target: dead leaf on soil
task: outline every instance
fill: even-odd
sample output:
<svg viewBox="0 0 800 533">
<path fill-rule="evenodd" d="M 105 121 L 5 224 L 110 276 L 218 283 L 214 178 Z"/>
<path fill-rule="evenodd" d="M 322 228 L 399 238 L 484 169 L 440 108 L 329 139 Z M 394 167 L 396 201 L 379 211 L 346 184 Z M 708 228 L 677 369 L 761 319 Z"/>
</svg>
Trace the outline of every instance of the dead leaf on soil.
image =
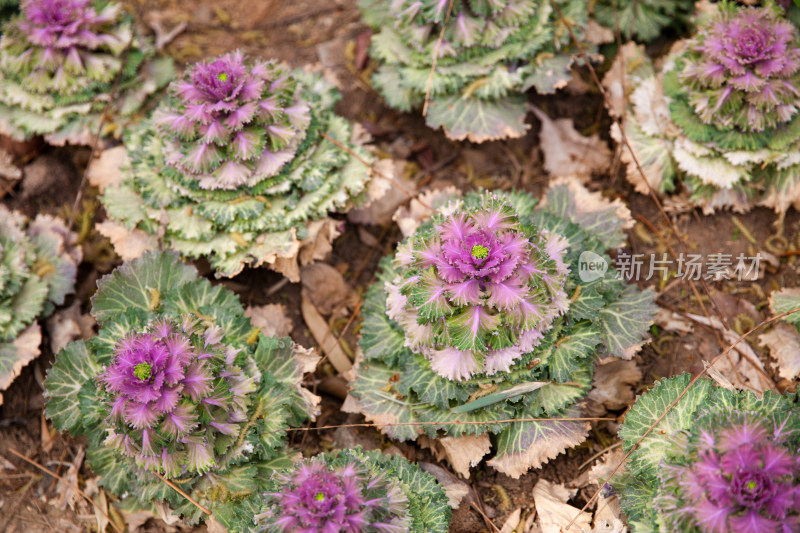
<svg viewBox="0 0 800 533">
<path fill-rule="evenodd" d="M 564 118 L 552 120 L 541 110 L 534 106 L 529 106 L 541 123 L 540 137 L 540 146 L 544 156 L 544 169 L 553 177 L 565 177 L 574 176 L 583 182 L 588 181 L 594 173 L 600 174 L 607 171 L 611 164 L 612 152 L 605 142 L 596 133 L 586 138 L 575 130 L 572 119 Z"/>
<path fill-rule="evenodd" d="M 340 222 L 329 218 L 326 218 L 310 222 L 307 226 L 307 237 L 299 242 L 297 253 L 287 257 L 276 257 L 271 265 L 272 269 L 284 275 L 292 282 L 300 282 L 300 268 L 315 261 L 323 261 L 332 250 L 332 241 L 341 234 L 340 227 Z"/>
<path fill-rule="evenodd" d="M 488 433 L 479 435 L 468 435 L 460 437 L 445 437 L 438 439 L 432 439 L 425 437 L 420 437 L 418 441 L 420 445 L 431 449 L 438 460 L 447 459 L 454 471 L 465 479 L 470 477 L 470 468 L 478 465 L 484 456 L 490 452 L 491 444 Z"/>
<path fill-rule="evenodd" d="M 679 314 L 664 308 L 658 308 L 653 322 L 665 331 L 672 331 L 684 334 L 690 333 L 693 329 L 693 323 Z"/>
<path fill-rule="evenodd" d="M 269 337 L 276 336 L 281 337 L 288 336 L 291 332 L 293 328 L 293 323 L 286 313 L 286 307 L 282 304 L 267 304 L 260 306 L 250 306 L 246 308 L 244 313 L 246 317 L 250 318 L 252 325 L 258 328 L 265 336 Z"/>
<path fill-rule="evenodd" d="M 406 237 L 415 232 L 421 223 L 432 215 L 435 210 L 453 201 L 458 199 L 461 195 L 460 191 L 454 186 L 449 186 L 443 189 L 434 189 L 423 192 L 416 198 L 412 199 L 408 206 L 402 206 L 395 212 L 392 218 L 396 222 L 402 233 Z"/>
<path fill-rule="evenodd" d="M 12 183 L 18 181 L 22 176 L 22 170 L 14 164 L 13 157 L 4 149 L 0 148 L 0 177 L 1 177 L 12 182 Z"/>
<path fill-rule="evenodd" d="M 399 206 L 408 200 L 416 191 L 416 184 L 405 175 L 406 160 L 397 160 L 381 159 L 375 165 L 377 171 L 369 182 L 367 188 L 368 204 L 349 210 L 348 215 L 348 220 L 354 223 L 366 225 L 384 225 L 391 222 L 393 214 Z"/>
<path fill-rule="evenodd" d="M 108 501 L 104 490 L 98 486 L 99 476 L 86 480 L 84 492 L 95 504 L 93 507 L 98 532 L 105 532 L 109 523 L 108 516 L 109 516 Z"/>
<path fill-rule="evenodd" d="M 793 380 L 800 375 L 800 334 L 795 327 L 786 323 L 779 322 L 772 330 L 759 336 L 758 339 L 760 344 L 766 346 L 769 350 L 771 357 L 775 360 L 779 376 L 788 380 Z"/>
<path fill-rule="evenodd" d="M 109 186 L 119 186 L 122 182 L 122 167 L 127 161 L 127 149 L 122 145 L 102 151 L 98 157 L 90 161 L 89 165 L 86 172 L 87 178 L 90 184 L 97 187 L 101 193 Z"/>
<path fill-rule="evenodd" d="M 355 308 L 358 303 L 358 296 L 339 271 L 327 263 L 314 263 L 301 268 L 300 275 L 303 295 L 308 298 L 311 302 L 322 315 L 331 315 L 335 310 L 344 311 Z"/>
<path fill-rule="evenodd" d="M 521 520 L 521 508 L 517 508 L 515 511 L 510 514 L 504 523 L 499 533 L 514 533 L 519 525 Z"/>
<path fill-rule="evenodd" d="M 326 354 L 331 363 L 337 371 L 341 374 L 345 373 L 352 368 L 352 363 L 341 347 L 336 337 L 330 329 L 327 322 L 307 296 L 302 293 L 301 300 L 301 311 L 306 324 L 316 341 L 319 345 L 322 352 Z"/>
<path fill-rule="evenodd" d="M 79 339 L 86 340 L 94 335 L 94 326 L 97 324 L 90 314 L 82 314 L 80 310 L 80 302 L 75 301 L 69 308 L 58 311 L 46 321 L 47 330 L 50 338 L 50 344 L 52 352 L 56 354 L 62 350 L 68 343 Z"/>
<path fill-rule="evenodd" d="M 420 462 L 419 464 L 422 470 L 429 473 L 434 476 L 444 489 L 448 500 L 450 507 L 457 510 L 463 500 L 471 490 L 468 484 L 458 479 L 445 469 L 435 464 L 427 462 Z"/>
<path fill-rule="evenodd" d="M 111 221 L 105 221 L 96 224 L 96 230 L 111 241 L 115 251 L 124 261 L 136 259 L 146 252 L 159 249 L 157 238 L 139 229 L 129 230 L 123 225 L 119 223 Z"/>
<path fill-rule="evenodd" d="M 58 480 L 56 487 L 56 498 L 52 501 L 57 507 L 63 511 L 68 507 L 74 511 L 76 503 L 82 499 L 79 493 L 74 489 L 78 487 L 78 475 L 85 456 L 84 447 L 80 446 L 74 458 L 71 462 L 66 472 L 62 475 L 62 479 Z"/>
<path fill-rule="evenodd" d="M 623 409 L 634 402 L 635 388 L 642 378 L 642 373 L 635 361 L 614 359 L 605 364 L 597 364 L 595 372 L 592 390 L 588 394 L 587 412 L 588 416 L 601 416 L 610 411 L 615 411 Z"/>
<path fill-rule="evenodd" d="M 714 369 L 737 389 L 754 391 L 760 393 L 768 389 L 772 389 L 774 385 L 763 375 L 764 367 L 758 356 L 745 339 L 737 342 L 739 334 L 723 325 L 719 319 L 713 316 L 710 320 L 699 315 L 687 314 L 689 318 L 699 323 L 711 326 L 719 331 L 723 337 L 723 341 L 731 345 L 736 343 L 734 348 L 714 365 Z M 717 343 L 705 343 L 698 348 L 704 359 L 711 360 L 719 353 Z"/>
<path fill-rule="evenodd" d="M 540 479 L 533 488 L 533 498 L 537 513 L 537 523 L 542 533 L 561 533 L 568 524 L 573 523 L 569 531 L 590 531 L 592 515 L 566 503 L 575 494 L 577 490 L 569 490 L 562 484 L 553 483 L 544 479 Z"/>
</svg>

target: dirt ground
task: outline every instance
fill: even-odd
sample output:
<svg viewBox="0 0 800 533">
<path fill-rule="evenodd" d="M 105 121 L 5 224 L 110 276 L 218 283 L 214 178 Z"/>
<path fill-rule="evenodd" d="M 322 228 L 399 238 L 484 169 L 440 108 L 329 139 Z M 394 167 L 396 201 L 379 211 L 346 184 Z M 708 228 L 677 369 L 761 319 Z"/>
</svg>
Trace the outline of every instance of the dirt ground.
<svg viewBox="0 0 800 533">
<path fill-rule="evenodd" d="M 296 67 L 316 63 L 336 76 L 344 95 L 337 109 L 344 116 L 365 126 L 385 153 L 409 161 L 419 188 L 446 182 L 462 187 L 516 188 L 540 195 L 548 180 L 538 144 L 539 123 L 531 116 L 531 131 L 522 139 L 478 145 L 450 142 L 441 132 L 428 129 L 418 114 L 400 114 L 387 109 L 369 84 L 370 62 L 360 71 L 354 61 L 363 48 L 367 29 L 360 22 L 355 0 L 214 0 L 129 0 L 126 4 L 144 21 L 161 26 L 166 33 L 184 21 L 187 27 L 167 48 L 180 65 L 238 48 L 252 54 L 278 58 Z M 697 289 L 711 292 L 713 301 L 702 298 L 712 313 L 741 328 L 769 317 L 765 298 L 774 288 L 797 285 L 798 212 L 788 213 L 783 225 L 784 242 L 769 237 L 776 233 L 774 212 L 759 208 L 743 216 L 721 213 L 708 217 L 694 211 L 671 214 L 683 243 L 670 234 L 653 200 L 634 192 L 617 163 L 608 174 L 595 176 L 589 186 L 609 198 L 622 198 L 638 223 L 629 233 L 631 253 L 665 253 L 670 248 L 691 253 L 772 253 L 776 260 L 759 282 L 711 281 Z M 42 381 L 53 357 L 44 341 L 44 355 L 27 367 L 5 395 L 5 404 L 0 407 L 0 533 L 97 531 L 94 510 L 83 501 L 71 508 L 57 480 L 16 456 L 15 451 L 63 476 L 77 480 L 86 492 L 91 492 L 93 475 L 81 462 L 82 442 L 54 432 L 43 416 Z M 589 467 L 583 463 L 615 442 L 616 422 L 595 424 L 587 442 L 515 481 L 483 465 L 475 468 L 469 481 L 473 491 L 454 514 L 450 531 L 462 533 L 493 531 L 488 519 L 499 529 L 511 512 L 520 507 L 525 517 L 533 507 L 532 488 L 539 478 L 568 484 Z M 26 179 L 14 189 L 3 193 L 2 202 L 32 215 L 44 211 L 68 216 L 90 153 L 85 149 L 55 149 L 32 143 L 13 146 L 18 163 L 26 166 Z M 656 379 L 685 371 L 696 373 L 720 350 L 712 331 L 696 327 L 691 334 L 665 333 L 654 327 L 655 342 L 635 358 L 644 378 L 633 386 L 638 395 Z M 370 285 L 379 258 L 390 250 L 400 236 L 396 227 L 367 227 L 378 244 L 369 247 L 352 224 L 336 242 L 330 261 L 360 295 Z M 281 285 L 281 275 L 259 268 L 221 282 L 239 294 L 245 304 L 283 303 L 295 325 L 292 337 L 304 346 L 316 345 L 300 314 L 300 284 Z M 85 261 L 81 267 L 75 299 L 87 307 L 97 279 L 118 264 L 109 245 L 91 229 L 104 215 L 89 187 L 75 217 L 75 228 L 84 238 Z M 531 96 L 531 101 L 553 118 L 570 117 L 581 134 L 599 133 L 607 142 L 609 122 L 598 91 L 591 89 L 587 72 L 576 71 L 589 90 L 578 97 L 567 90 L 555 96 Z M 392 445 L 374 429 L 339 429 L 294 433 L 292 444 L 306 454 L 353 443 L 382 448 Z M 340 412 L 342 398 L 323 385 L 336 372 L 326 363 L 308 383 L 323 395 L 323 410 L 316 426 L 361 422 L 362 418 Z M 664 308 L 703 315 L 686 282 L 654 283 Z M 751 343 L 779 391 L 795 386 L 778 378 L 763 347 Z M 413 444 L 395 444 L 408 458 L 436 462 L 429 452 Z M 193 529 L 151 520 L 140 531 L 189 531 Z M 348 347 L 356 347 L 359 317 L 342 338 Z M 569 502 L 579 507 L 592 495 L 584 488 Z M 340 333 L 346 320 L 333 322 L 334 333 Z M 122 523 L 114 506 L 109 507 L 112 520 Z M 624 408 L 610 412 L 610 416 L 623 416 Z M 27 177 L 42 174 L 38 181 Z"/>
</svg>

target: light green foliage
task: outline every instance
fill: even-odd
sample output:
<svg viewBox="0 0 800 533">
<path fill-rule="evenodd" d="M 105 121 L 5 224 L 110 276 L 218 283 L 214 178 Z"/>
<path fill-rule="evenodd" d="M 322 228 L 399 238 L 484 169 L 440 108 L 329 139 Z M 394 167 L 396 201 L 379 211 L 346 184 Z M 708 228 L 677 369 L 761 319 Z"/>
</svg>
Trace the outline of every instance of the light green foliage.
<svg viewBox="0 0 800 533">
<path fill-rule="evenodd" d="M 694 9 L 694 0 L 598 0 L 594 6 L 594 14 L 597 21 L 601 24 L 613 30 L 618 30 L 625 39 L 634 39 L 641 42 L 645 42 L 653 40 L 660 36 L 666 27 L 675 27 L 679 29 L 688 25 L 688 20 Z"/>
<path fill-rule="evenodd" d="M 0 392 L 8 387 L 24 365 L 39 354 L 39 329 L 35 322 L 37 318 L 43 318 L 51 314 L 56 306 L 63 304 L 66 295 L 73 292 L 78 265 L 82 258 L 82 252 L 77 243 L 77 238 L 62 221 L 47 215 L 40 215 L 33 221 L 29 221 L 21 214 L 0 206 Z"/>
<path fill-rule="evenodd" d="M 106 21 L 80 28 L 96 35 L 99 45 L 87 46 L 79 40 L 72 49 L 79 57 L 75 65 L 57 55 L 55 60 L 45 58 L 48 48 L 32 42 L 20 25 L 25 19 L 25 9 L 4 24 L 0 52 L 0 132 L 22 141 L 35 135 L 44 135 L 48 142 L 55 145 L 74 144 L 92 145 L 95 135 L 119 137 L 150 97 L 168 84 L 175 75 L 172 58 L 157 54 L 151 39 L 137 31 L 132 17 L 124 12 L 119 4 L 102 0 L 88 3 Z M 101 116 L 107 109 L 108 113 L 100 132 Z"/>
<path fill-rule="evenodd" d="M 301 85 L 301 94 L 311 110 L 311 123 L 293 158 L 276 175 L 251 186 L 245 185 L 229 190 L 210 190 L 201 188 L 192 176 L 185 175 L 165 163 L 165 142 L 149 121 L 125 136 L 130 163 L 120 186 L 107 188 L 102 200 L 110 217 L 131 230 L 137 229 L 159 237 L 161 246 L 177 251 L 184 257 L 207 257 L 219 276 L 233 277 L 246 266 L 273 265 L 283 259 L 296 260 L 300 240 L 306 238 L 308 224 L 324 219 L 331 212 L 343 211 L 355 203 L 364 202 L 366 184 L 372 172 L 363 161 L 372 161 L 372 156 L 353 136 L 353 128 L 346 120 L 334 114 L 333 107 L 340 96 L 337 90 L 318 76 L 295 70 L 292 74 Z M 322 137 L 323 134 L 341 144 L 345 149 Z"/>
<path fill-rule="evenodd" d="M 524 92 L 533 87 L 542 94 L 552 93 L 566 84 L 570 76 L 569 69 L 576 51 L 571 45 L 569 32 L 549 1 L 533 0 L 454 0 L 449 18 L 445 24 L 448 2 L 439 0 L 385 2 L 380 0 L 359 0 L 364 21 L 376 29 L 370 54 L 382 64 L 373 78 L 374 85 L 392 107 L 405 111 L 420 107 L 430 86 L 430 100 L 426 118 L 428 126 L 435 128 L 442 127 L 451 139 L 480 142 L 524 135 L 528 127 L 524 122 L 526 111 Z M 587 19 L 586 3 L 575 0 L 559 0 L 555 3 L 580 39 Z M 436 46 L 444 24 L 445 31 L 441 46 Z M 439 56 L 431 78 L 434 55 L 438 50 Z"/>
</svg>

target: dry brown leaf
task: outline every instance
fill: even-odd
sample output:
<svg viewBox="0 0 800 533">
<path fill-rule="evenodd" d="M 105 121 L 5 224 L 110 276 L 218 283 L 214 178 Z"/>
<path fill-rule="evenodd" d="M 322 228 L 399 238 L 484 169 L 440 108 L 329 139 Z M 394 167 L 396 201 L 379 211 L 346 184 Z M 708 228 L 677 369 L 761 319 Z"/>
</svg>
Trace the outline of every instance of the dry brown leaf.
<svg viewBox="0 0 800 533">
<path fill-rule="evenodd" d="M 368 225 L 385 225 L 391 222 L 393 214 L 399 206 L 410 198 L 409 193 L 414 194 L 416 190 L 416 184 L 405 176 L 406 161 L 400 160 L 395 161 L 385 159 L 379 160 L 375 167 L 380 173 L 373 176 L 367 187 L 368 204 L 352 209 L 348 212 L 348 220 L 354 223 Z"/>
<path fill-rule="evenodd" d="M 666 331 L 672 331 L 684 334 L 690 333 L 693 329 L 693 324 L 688 320 L 679 314 L 664 308 L 659 308 L 655 316 L 654 323 Z"/>
<path fill-rule="evenodd" d="M 544 169 L 553 177 L 566 177 L 573 176 L 584 182 L 589 180 L 593 174 L 605 172 L 610 166 L 612 158 L 612 152 L 605 142 L 596 133 L 586 138 L 575 130 L 572 119 L 566 118 L 552 120 L 542 111 L 534 106 L 529 106 L 541 123 L 540 137 L 540 146 L 544 156 Z"/>
<path fill-rule="evenodd" d="M 86 340 L 94 335 L 94 327 L 97 323 L 89 313 L 82 314 L 80 308 L 80 302 L 75 301 L 69 308 L 58 311 L 46 321 L 47 331 L 50 338 L 50 345 L 53 353 L 56 354 L 62 350 L 69 342 L 80 339 Z"/>
<path fill-rule="evenodd" d="M 795 327 L 786 323 L 779 322 L 772 330 L 759 336 L 758 339 L 760 344 L 765 346 L 769 349 L 770 355 L 776 362 L 778 373 L 780 377 L 788 380 L 793 380 L 800 375 L 800 334 Z"/>
<path fill-rule="evenodd" d="M 96 504 L 93 506 L 98 532 L 105 532 L 109 522 L 109 518 L 108 501 L 105 492 L 98 484 L 99 477 L 94 477 L 86 480 L 85 484 L 84 493 Z"/>
<path fill-rule="evenodd" d="M 710 326 L 718 330 L 722 335 L 725 342 L 735 346 L 727 355 L 719 359 L 713 368 L 736 388 L 742 390 L 750 390 L 759 393 L 772 388 L 773 385 L 764 374 L 764 367 L 759 358 L 745 339 L 739 340 L 739 334 L 729 329 L 716 317 L 708 318 L 692 314 L 686 315 L 696 322 Z M 708 371 L 710 375 L 714 375 L 712 371 Z"/>
<path fill-rule="evenodd" d="M 101 193 L 109 186 L 117 186 L 121 184 L 123 175 L 122 168 L 127 162 L 127 152 L 123 144 L 115 147 L 105 150 L 95 159 L 91 160 L 86 172 L 87 179 L 91 185 L 98 187 Z"/>
<path fill-rule="evenodd" d="M 326 354 L 331 363 L 341 375 L 352 369 L 352 364 L 350 360 L 342 349 L 336 337 L 330 329 L 326 321 L 307 296 L 304 293 L 301 297 L 301 311 L 307 326 L 320 347 L 321 351 Z"/>
<path fill-rule="evenodd" d="M 544 479 L 540 479 L 533 488 L 533 498 L 537 513 L 537 521 L 542 533 L 561 533 L 568 524 L 573 524 L 570 530 L 575 532 L 590 531 L 592 515 L 566 503 L 577 491 L 567 489 L 564 485 L 550 482 Z"/>
<path fill-rule="evenodd" d="M 459 198 L 461 194 L 459 190 L 453 186 L 449 186 L 444 189 L 434 189 L 423 192 L 416 198 L 412 199 L 408 206 L 404 206 L 397 209 L 392 218 L 396 222 L 402 233 L 406 237 L 414 233 L 421 223 L 432 215 L 435 210 Z"/>
<path fill-rule="evenodd" d="M 137 258 L 148 251 L 157 250 L 159 247 L 157 238 L 139 229 L 129 230 L 123 225 L 119 223 L 111 221 L 104 221 L 96 225 L 97 231 L 110 240 L 116 253 L 124 260 L 132 260 Z"/>
<path fill-rule="evenodd" d="M 78 475 L 85 456 L 85 452 L 83 446 L 79 446 L 74 458 L 70 463 L 66 472 L 62 474 L 62 479 L 59 479 L 56 488 L 56 497 L 54 503 L 57 507 L 63 511 L 68 507 L 74 511 L 76 503 L 82 499 L 79 493 L 75 490 L 78 486 Z"/>
<path fill-rule="evenodd" d="M 478 465 L 484 456 L 491 451 L 491 443 L 487 432 L 481 435 L 468 435 L 460 437 L 445 437 L 438 439 L 420 439 L 420 444 L 431 448 L 440 460 L 447 459 L 454 471 L 464 478 L 468 479 L 470 475 L 470 468 Z"/>
<path fill-rule="evenodd" d="M 8 180 L 12 182 L 18 181 L 22 176 L 22 170 L 14 164 L 13 157 L 4 149 L 0 148 L 0 177 Z"/>
<path fill-rule="evenodd" d="M 508 517 L 501 528 L 500 533 L 512 533 L 516 530 L 520 523 L 521 519 L 521 508 L 516 508 Z"/>
<path fill-rule="evenodd" d="M 300 267 L 316 261 L 324 260 L 332 250 L 332 241 L 341 234 L 340 227 L 340 222 L 329 218 L 324 218 L 310 222 L 307 226 L 307 237 L 298 243 L 296 252 L 283 256 L 275 254 L 263 262 L 271 263 L 271 268 L 287 277 L 292 282 L 300 282 Z"/>
<path fill-rule="evenodd" d="M 615 358 L 605 364 L 597 364 L 592 389 L 587 396 L 588 401 L 587 412 L 588 416 L 601 416 L 609 411 L 620 410 L 633 403 L 635 392 L 634 388 L 642 378 L 642 373 L 633 360 L 620 360 Z"/>
<path fill-rule="evenodd" d="M 450 507 L 454 509 L 458 509 L 465 496 L 470 493 L 470 486 L 465 482 L 460 480 L 442 467 L 432 463 L 426 462 L 420 462 L 419 465 L 423 471 L 427 472 L 434 476 L 444 489 L 448 500 Z"/>
<path fill-rule="evenodd" d="M 335 310 L 354 309 L 358 302 L 358 296 L 339 271 L 327 263 L 315 263 L 303 267 L 300 273 L 303 295 L 308 298 L 320 313 L 327 316 Z"/>
<path fill-rule="evenodd" d="M 261 331 L 265 336 L 269 337 L 276 336 L 281 337 L 288 336 L 291 332 L 293 328 L 293 321 L 287 316 L 286 307 L 282 304 L 267 304 L 260 306 L 250 306 L 246 308 L 244 313 L 246 317 L 250 318 L 251 323 Z"/>
</svg>

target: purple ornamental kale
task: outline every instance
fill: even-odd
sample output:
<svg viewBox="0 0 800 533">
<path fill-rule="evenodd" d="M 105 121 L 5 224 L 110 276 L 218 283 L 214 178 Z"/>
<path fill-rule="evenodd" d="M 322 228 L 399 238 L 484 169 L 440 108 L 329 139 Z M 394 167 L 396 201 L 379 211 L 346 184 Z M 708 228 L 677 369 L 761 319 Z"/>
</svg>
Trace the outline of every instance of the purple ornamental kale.
<svg viewBox="0 0 800 533">
<path fill-rule="evenodd" d="M 99 55 L 111 50 L 115 55 L 123 49 L 129 36 L 128 32 L 121 34 L 117 25 L 121 10 L 119 5 L 111 4 L 98 13 L 91 0 L 26 0 L 22 6 L 23 16 L 16 20 L 17 30 L 27 41 L 28 47 L 19 56 L 6 58 L 12 71 L 27 75 L 22 81 L 30 89 L 46 89 L 67 93 L 85 89 L 86 76 L 93 80 L 108 81 L 116 74 L 116 70 L 109 70 L 109 58 Z"/>
<path fill-rule="evenodd" d="M 189 69 L 184 80 L 170 85 L 171 99 L 155 113 L 155 121 L 159 132 L 168 142 L 166 157 L 168 164 L 197 182 L 202 189 L 233 189 L 243 186 L 252 186 L 278 173 L 285 164 L 292 159 L 299 144 L 305 137 L 310 120 L 309 107 L 300 97 L 297 84 L 286 69 L 275 63 L 256 60 L 248 62 L 240 51 L 219 56 L 211 62 L 202 62 Z"/>
<path fill-rule="evenodd" d="M 489 375 L 508 370 L 513 363 L 537 345 L 556 317 L 567 310 L 568 302 L 563 286 L 568 269 L 563 259 L 567 242 L 558 235 L 541 233 L 522 227 L 511 205 L 486 192 L 479 208 L 438 218 L 430 232 L 413 236 L 399 247 L 395 263 L 402 275 L 387 286 L 387 314 L 405 329 L 406 346 L 428 358 L 434 371 L 451 380 L 463 380 L 482 372 Z"/>
<path fill-rule="evenodd" d="M 772 8 L 746 8 L 733 11 L 722 9 L 720 15 L 700 33 L 690 45 L 685 68 L 679 73 L 681 82 L 689 91 L 689 100 L 699 118 L 706 124 L 712 124 L 721 129 L 737 128 L 745 132 L 755 132 L 785 124 L 795 116 L 800 105 L 800 39 L 796 28 Z"/>
<path fill-rule="evenodd" d="M 106 443 L 136 461 L 140 467 L 163 473 L 167 477 L 173 477 L 189 472 L 204 472 L 216 465 L 215 446 L 220 436 L 234 437 L 239 434 L 241 423 L 246 420 L 247 394 L 254 390 L 254 382 L 233 364 L 238 351 L 221 343 L 221 328 L 215 327 L 204 328 L 195 317 L 187 316 L 180 322 L 165 319 L 154 322 L 143 332 L 130 334 L 115 345 L 113 360 L 98 379 L 107 392 L 109 412 L 108 422 L 111 426 Z M 229 447 L 230 443 L 226 446 L 217 446 L 217 454 Z"/>
<path fill-rule="evenodd" d="M 661 495 L 655 504 L 666 514 L 687 519 L 704 533 L 795 533 L 800 531 L 800 451 L 786 446 L 779 425 L 770 432 L 762 421 L 746 421 L 718 431 L 703 430 L 695 452 L 690 455 L 692 462 L 684 466 L 664 466 L 667 485 L 677 489 L 678 499 L 672 494 Z"/>
<path fill-rule="evenodd" d="M 351 460 L 342 466 L 334 467 L 327 465 L 323 457 L 317 457 L 301 463 L 292 471 L 273 475 L 273 481 L 281 490 L 263 495 L 266 510 L 255 517 L 260 531 L 276 531 L 290 533 L 353 533 L 368 532 L 403 533 L 408 531 L 407 516 L 408 500 L 400 488 L 386 479 L 385 474 L 371 475 L 365 467 Z"/>
</svg>

